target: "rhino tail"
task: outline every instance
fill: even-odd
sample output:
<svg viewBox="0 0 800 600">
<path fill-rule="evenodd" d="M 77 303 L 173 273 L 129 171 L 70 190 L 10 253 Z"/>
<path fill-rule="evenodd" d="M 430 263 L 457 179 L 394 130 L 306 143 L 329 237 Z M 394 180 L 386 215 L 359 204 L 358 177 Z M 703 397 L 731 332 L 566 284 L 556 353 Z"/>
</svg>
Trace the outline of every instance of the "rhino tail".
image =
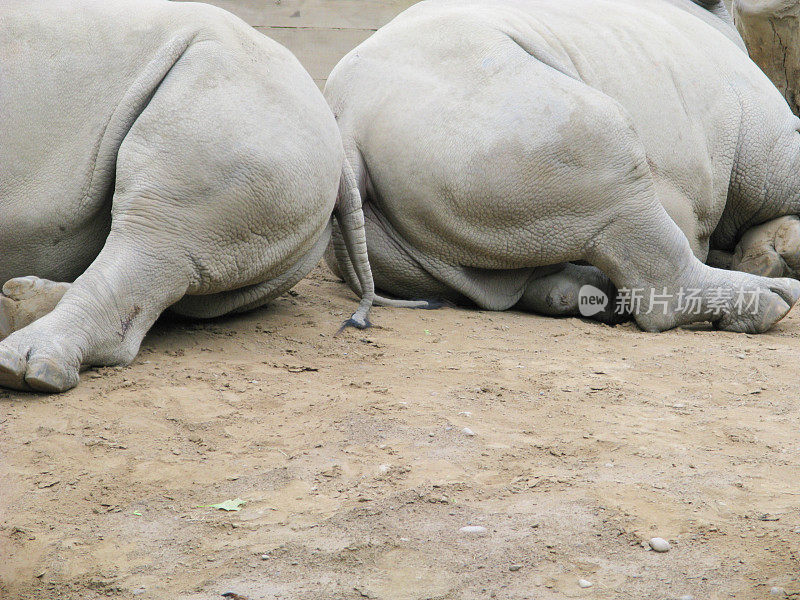
<svg viewBox="0 0 800 600">
<path fill-rule="evenodd" d="M 342 240 L 334 240 L 334 248 L 340 271 L 350 287 L 362 297 L 356 312 L 343 324 L 342 329 L 351 326 L 361 329 L 370 327 L 369 312 L 375 299 L 375 288 L 367 251 L 364 214 L 356 177 L 349 160 L 345 158 L 340 183 L 338 199 L 333 213 L 339 225 Z"/>
<path fill-rule="evenodd" d="M 444 304 L 434 300 L 402 300 L 383 297 L 375 293 L 375 287 L 368 255 L 361 193 L 358 183 L 359 179 L 348 159 L 345 159 L 340 180 L 339 196 L 333 214 L 339 225 L 339 235 L 334 234 L 332 239 L 336 262 L 341 275 L 351 289 L 361 297 L 359 307 L 343 325 L 340 331 L 350 326 L 362 329 L 370 327 L 369 312 L 373 304 L 400 308 L 429 309 L 440 308 Z M 359 169 L 363 171 L 363 164 L 358 164 Z"/>
</svg>

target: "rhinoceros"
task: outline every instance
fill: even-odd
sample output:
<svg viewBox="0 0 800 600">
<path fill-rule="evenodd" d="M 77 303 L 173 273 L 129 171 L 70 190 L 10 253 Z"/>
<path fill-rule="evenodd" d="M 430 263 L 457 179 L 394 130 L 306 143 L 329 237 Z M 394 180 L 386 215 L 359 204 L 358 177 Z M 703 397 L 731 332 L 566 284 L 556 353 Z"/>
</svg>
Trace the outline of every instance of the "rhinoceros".
<svg viewBox="0 0 800 600">
<path fill-rule="evenodd" d="M 610 321 L 629 310 L 642 330 L 661 331 L 697 321 L 709 321 L 722 330 L 763 333 L 788 312 L 799 297 L 800 235 L 794 225 L 800 212 L 800 124 L 781 94 L 751 59 L 722 2 L 679 0 L 431 0 L 411 7 L 344 57 L 331 74 L 323 91 L 335 114 L 364 201 L 369 255 L 377 288 L 397 297 L 435 297 L 492 310 L 514 308 L 556 315 L 581 315 L 581 290 L 618 295 L 596 318 Z M 328 263 L 355 290 L 361 289 L 338 232 L 334 232 Z"/>
<path fill-rule="evenodd" d="M 165 308 L 190 317 L 210 317 L 257 307 L 291 287 L 318 263 L 330 239 L 332 210 L 344 233 L 365 293 L 351 323 L 364 327 L 371 300 L 372 281 L 366 256 L 360 200 L 332 113 L 314 82 L 290 52 L 225 11 L 208 5 L 149 0 L 5 0 L 0 6 L 0 281 L 4 281 L 0 312 L 0 385 L 19 389 L 55 392 L 76 386 L 81 367 L 130 363 L 147 331 Z"/>
</svg>

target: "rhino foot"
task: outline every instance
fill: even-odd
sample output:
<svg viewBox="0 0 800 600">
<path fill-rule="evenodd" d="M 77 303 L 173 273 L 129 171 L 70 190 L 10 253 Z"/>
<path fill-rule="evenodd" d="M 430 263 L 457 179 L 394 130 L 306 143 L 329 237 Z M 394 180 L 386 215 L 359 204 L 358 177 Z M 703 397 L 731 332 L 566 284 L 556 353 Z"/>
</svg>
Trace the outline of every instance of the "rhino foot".
<svg viewBox="0 0 800 600">
<path fill-rule="evenodd" d="M 14 334 L 0 344 L 0 386 L 25 391 L 34 391 L 50 393 L 66 391 L 76 386 L 79 380 L 80 360 L 76 351 L 67 351 L 58 341 L 33 339 L 23 331 Z"/>
<path fill-rule="evenodd" d="M 763 333 L 783 318 L 800 298 L 800 282 L 794 279 L 761 277 L 745 273 L 713 269 L 704 265 L 701 283 L 694 282 L 684 287 L 659 289 L 656 296 L 663 299 L 647 301 L 635 312 L 635 318 L 640 327 L 647 331 L 662 331 L 694 322 L 711 321 L 716 329 L 744 333 Z"/>
<path fill-rule="evenodd" d="M 584 316 L 608 325 L 615 325 L 631 319 L 630 311 L 616 311 L 617 291 L 612 282 L 597 267 L 567 263 L 563 267 L 542 277 L 534 277 L 528 283 L 522 297 L 517 305 L 520 309 L 544 315 L 560 317 L 580 317 Z M 584 314 L 580 307 L 581 292 L 587 285 L 605 295 L 606 303 L 602 309 Z"/>
<path fill-rule="evenodd" d="M 32 276 L 9 279 L 3 286 L 0 296 L 0 340 L 6 337 L 52 311 L 70 287 L 69 283 L 52 281 Z"/>
</svg>

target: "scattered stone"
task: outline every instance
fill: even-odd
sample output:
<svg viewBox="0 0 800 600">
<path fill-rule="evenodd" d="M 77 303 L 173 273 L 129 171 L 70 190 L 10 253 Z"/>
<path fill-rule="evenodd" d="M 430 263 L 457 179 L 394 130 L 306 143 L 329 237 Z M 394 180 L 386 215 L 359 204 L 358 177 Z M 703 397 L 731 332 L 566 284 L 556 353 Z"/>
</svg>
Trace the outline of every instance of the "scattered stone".
<svg viewBox="0 0 800 600">
<path fill-rule="evenodd" d="M 459 531 L 464 534 L 477 535 L 484 535 L 489 532 L 485 527 L 481 526 L 475 526 L 471 525 L 462 527 Z"/>
<path fill-rule="evenodd" d="M 654 537 L 649 540 L 649 544 L 650 548 L 656 552 L 663 553 L 668 552 L 671 548 L 671 546 L 667 540 L 658 537 Z"/>
<path fill-rule="evenodd" d="M 466 427 L 462 429 L 462 433 L 466 435 L 467 436 L 474 436 L 475 434 L 470 428 Z"/>
<path fill-rule="evenodd" d="M 588 588 L 593 586 L 593 583 L 587 580 L 583 579 L 579 579 L 578 582 L 579 587 L 584 588 Z"/>
<path fill-rule="evenodd" d="M 771 587 L 770 594 L 773 595 L 784 595 L 784 591 L 783 588 L 775 586 L 777 587 Z"/>
<path fill-rule="evenodd" d="M 509 566 L 509 571 L 515 572 L 521 570 L 522 566 L 523 565 L 516 564 L 514 565 Z"/>
<path fill-rule="evenodd" d="M 270 559 L 270 555 L 265 553 L 266 554 L 262 554 L 261 557 L 262 560 L 268 560 Z"/>
</svg>

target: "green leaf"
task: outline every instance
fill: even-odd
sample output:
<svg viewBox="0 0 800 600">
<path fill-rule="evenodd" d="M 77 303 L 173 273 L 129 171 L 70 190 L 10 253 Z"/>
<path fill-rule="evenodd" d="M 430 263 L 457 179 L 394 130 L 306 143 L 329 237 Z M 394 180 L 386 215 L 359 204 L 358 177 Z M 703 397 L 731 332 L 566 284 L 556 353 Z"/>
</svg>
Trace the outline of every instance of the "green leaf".
<svg viewBox="0 0 800 600">
<path fill-rule="evenodd" d="M 210 508 L 217 509 L 227 511 L 239 511 L 242 505 L 247 502 L 239 498 L 235 499 L 229 500 L 216 504 L 210 505 L 207 507 Z"/>
<path fill-rule="evenodd" d="M 133 513 L 132 514 L 136 516 L 143 516 L 141 512 L 137 510 L 138 511 L 133 511 Z"/>
</svg>

